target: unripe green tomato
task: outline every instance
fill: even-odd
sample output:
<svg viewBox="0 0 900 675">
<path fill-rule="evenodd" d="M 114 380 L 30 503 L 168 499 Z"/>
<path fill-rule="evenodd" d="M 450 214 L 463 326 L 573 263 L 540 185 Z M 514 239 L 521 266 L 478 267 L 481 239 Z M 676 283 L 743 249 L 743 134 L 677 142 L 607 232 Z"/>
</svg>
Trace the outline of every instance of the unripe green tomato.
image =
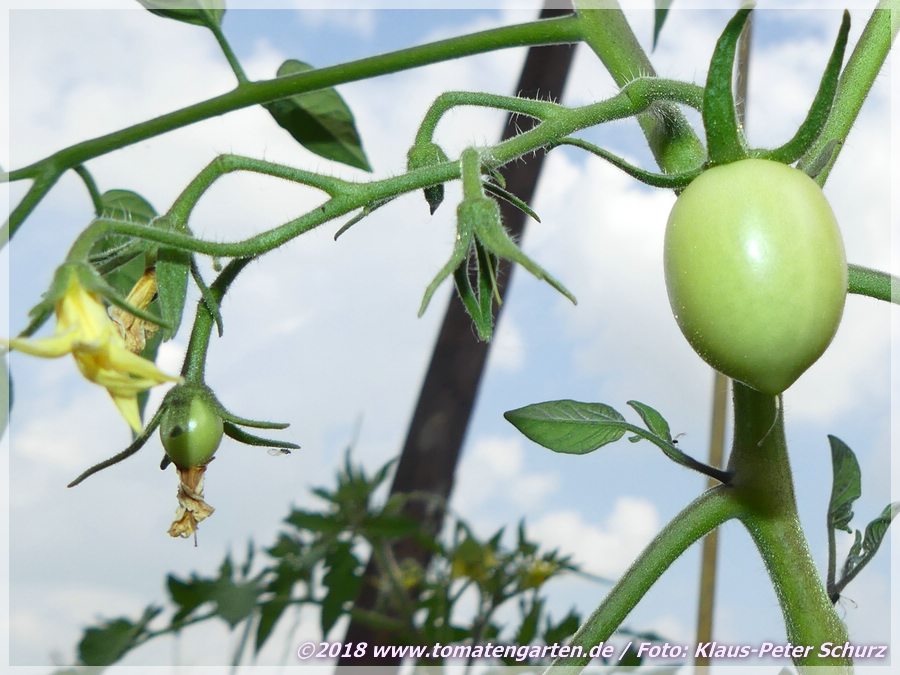
<svg viewBox="0 0 900 675">
<path fill-rule="evenodd" d="M 205 464 L 210 460 L 220 444 L 223 434 L 223 422 L 211 404 L 205 399 L 198 396 L 183 404 L 172 405 L 164 411 L 160 426 L 161 440 L 167 455 L 177 467 L 184 469 Z"/>
<path fill-rule="evenodd" d="M 774 395 L 784 391 L 821 356 L 831 341 L 840 323 L 847 291 L 847 267 L 842 239 L 833 213 L 819 186 L 803 172 L 775 161 L 746 159 L 707 170 L 691 183 L 679 197 L 669 217 L 664 244 L 665 277 L 670 303 L 679 327 L 696 352 L 716 370 L 763 393 Z"/>
</svg>

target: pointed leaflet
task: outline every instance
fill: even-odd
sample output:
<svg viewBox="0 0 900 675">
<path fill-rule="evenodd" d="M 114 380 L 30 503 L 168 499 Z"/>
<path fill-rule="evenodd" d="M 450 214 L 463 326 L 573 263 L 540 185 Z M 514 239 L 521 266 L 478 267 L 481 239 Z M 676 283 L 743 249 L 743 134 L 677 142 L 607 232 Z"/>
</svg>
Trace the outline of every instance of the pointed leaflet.
<svg viewBox="0 0 900 675">
<path fill-rule="evenodd" d="M 854 501 L 860 497 L 861 491 L 861 480 L 860 469 L 854 453 L 845 443 L 836 437 L 829 435 L 828 437 L 831 448 L 833 475 L 833 481 L 828 513 L 828 525 L 830 529 L 839 529 L 848 532 L 852 532 L 850 525 L 853 515 L 852 506 Z"/>
<path fill-rule="evenodd" d="M 647 427 L 652 433 L 671 444 L 672 439 L 669 425 L 659 412 L 647 405 L 633 400 L 626 403 L 637 411 Z"/>
<path fill-rule="evenodd" d="M 658 38 L 665 22 L 673 0 L 655 0 L 654 30 L 653 37 L 653 50 L 657 46 Z"/>
<path fill-rule="evenodd" d="M 614 409 L 606 405 L 598 403 L 586 403 L 569 400 L 560 400 L 530 405 L 504 413 L 504 417 L 528 438 L 556 452 L 572 454 L 586 454 L 602 446 L 619 440 L 626 431 L 624 418 Z"/>
<path fill-rule="evenodd" d="M 114 663 L 124 656 L 134 645 L 136 640 L 147 630 L 147 625 L 163 610 L 152 606 L 147 608 L 136 624 L 125 618 L 119 618 L 106 622 L 99 627 L 87 629 L 78 645 L 78 657 L 80 664 L 88 666 L 106 666 Z"/>
<path fill-rule="evenodd" d="M 356 129 L 352 112 L 334 88 L 328 88 L 295 95 L 263 105 L 272 115 L 277 123 L 290 133 L 292 137 L 308 150 L 325 158 L 343 163 L 356 168 L 372 171 L 362 147 L 362 142 Z M 282 77 L 299 74 L 313 69 L 311 65 L 295 60 L 287 60 L 278 69 L 277 76 Z"/>
<path fill-rule="evenodd" d="M 209 27 L 213 25 L 220 26 L 225 12 L 225 0 L 138 0 L 138 2 L 155 15 L 176 20 L 195 25 Z"/>
</svg>

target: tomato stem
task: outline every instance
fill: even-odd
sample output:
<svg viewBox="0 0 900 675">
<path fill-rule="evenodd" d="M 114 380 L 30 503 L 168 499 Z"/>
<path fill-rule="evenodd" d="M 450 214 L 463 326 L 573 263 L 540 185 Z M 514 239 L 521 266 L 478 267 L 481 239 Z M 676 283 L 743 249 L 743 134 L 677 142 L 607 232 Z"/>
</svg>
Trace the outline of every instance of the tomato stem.
<svg viewBox="0 0 900 675">
<path fill-rule="evenodd" d="M 847 640 L 847 630 L 835 611 L 814 563 L 798 516 L 784 430 L 784 418 L 776 397 L 762 394 L 736 381 L 733 390 L 735 434 L 729 468 L 735 473 L 732 480 L 733 496 L 741 505 L 740 519 L 752 537 L 768 570 L 784 616 L 788 640 L 793 644 L 811 648 L 806 655 L 793 659 L 796 666 L 836 666 L 849 669 L 852 662 L 847 658 L 824 655 L 820 646 L 828 642 L 843 645 Z"/>
</svg>

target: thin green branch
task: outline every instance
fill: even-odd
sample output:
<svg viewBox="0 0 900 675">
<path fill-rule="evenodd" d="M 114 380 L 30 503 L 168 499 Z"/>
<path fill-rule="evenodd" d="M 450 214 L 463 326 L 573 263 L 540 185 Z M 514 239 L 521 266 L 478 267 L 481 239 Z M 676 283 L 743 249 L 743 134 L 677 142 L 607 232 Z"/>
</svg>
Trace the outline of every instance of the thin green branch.
<svg viewBox="0 0 900 675">
<path fill-rule="evenodd" d="M 857 265 L 852 264 L 848 266 L 848 293 L 859 294 L 900 305 L 900 278 L 884 272 Z"/>
<path fill-rule="evenodd" d="M 223 154 L 212 160 L 188 185 L 176 199 L 166 215 L 174 223 L 187 224 L 190 214 L 202 196 L 216 180 L 229 173 L 240 171 L 250 172 L 280 178 L 319 189 L 332 197 L 352 191 L 353 184 L 335 177 L 327 176 L 254 158 L 230 154 Z"/>
<path fill-rule="evenodd" d="M 101 216 L 103 211 L 103 206 L 101 194 L 93 177 L 84 165 L 79 165 L 73 169 L 77 175 L 81 178 L 85 185 L 91 199 L 96 216 Z"/>
<path fill-rule="evenodd" d="M 491 108 L 528 116 L 544 121 L 563 108 L 554 102 L 519 97 L 496 95 L 488 93 L 459 91 L 449 91 L 439 95 L 426 113 L 416 135 L 415 144 L 431 142 L 438 123 L 445 114 L 454 107 L 467 106 Z"/>
<path fill-rule="evenodd" d="M 611 590 L 603 602 L 578 630 L 569 643 L 571 647 L 579 647 L 583 653 L 555 660 L 546 673 L 565 675 L 576 675 L 590 660 L 588 653 L 591 647 L 609 638 L 662 573 L 696 541 L 726 521 L 741 515 L 743 507 L 733 498 L 728 487 L 720 486 L 707 491 L 690 504 L 666 525 L 635 561 Z"/>
<path fill-rule="evenodd" d="M 576 42 L 581 40 L 581 22 L 574 15 L 491 29 L 285 77 L 246 83 L 227 93 L 120 130 L 75 144 L 29 165 L 10 172 L 7 177 L 11 181 L 34 177 L 37 184 L 14 211 L 0 234 L 0 244 L 12 237 L 25 219 L 63 171 L 109 152 L 203 120 L 250 106 L 270 102 L 294 95 L 476 54 L 515 47 Z"/>
<path fill-rule="evenodd" d="M 798 167 L 805 171 L 815 166 L 823 153 L 833 148 L 833 153 L 830 159 L 814 178 L 819 185 L 824 184 L 858 115 L 859 111 L 886 59 L 892 43 L 900 29 L 900 0 L 880 0 L 864 29 L 842 73 L 830 115 L 817 141 L 800 160 Z"/>
<path fill-rule="evenodd" d="M 239 85 L 248 83 L 249 81 L 237 57 L 226 38 L 219 23 L 215 21 L 210 21 L 207 26 L 213 34 L 238 81 Z"/>
<path fill-rule="evenodd" d="M 638 78 L 654 76 L 656 72 L 615 0 L 606 0 L 603 4 L 604 9 L 598 9 L 596 0 L 574 0 L 578 15 L 583 22 L 584 40 L 602 61 L 618 86 L 623 87 Z M 639 116 L 638 121 L 660 168 L 669 173 L 675 174 L 691 170 L 705 159 L 705 149 L 685 117 L 676 107 L 663 102 L 655 105 L 646 113 Z"/>
<path fill-rule="evenodd" d="M 646 171 L 629 163 L 619 156 L 585 140 L 572 137 L 565 137 L 553 143 L 552 147 L 567 145 L 585 150 L 604 159 L 641 182 L 654 187 L 677 189 L 683 189 L 695 178 L 701 173 L 700 167 L 692 171 L 676 174 L 666 174 Z"/>
<path fill-rule="evenodd" d="M 208 307 L 206 301 L 202 297 L 198 303 L 193 326 L 182 370 L 182 375 L 187 382 L 203 383 L 207 352 L 212 329 L 215 324 L 215 317 Z M 216 304 L 221 305 L 222 299 L 237 276 L 253 259 L 248 257 L 232 260 L 225 267 L 209 288 L 209 294 L 214 300 Z"/>
<path fill-rule="evenodd" d="M 197 253 L 225 257 L 245 257 L 261 255 L 322 224 L 366 205 L 401 194 L 458 178 L 460 174 L 460 162 L 450 161 L 411 171 L 400 176 L 363 183 L 352 183 L 292 170 L 307 184 L 314 184 L 324 190 L 342 192 L 310 212 L 275 228 L 237 242 L 216 242 L 197 239 L 174 228 L 151 227 L 108 218 L 98 219 L 77 238 L 70 251 L 68 260 L 84 260 L 98 238 L 111 234 L 123 234 Z M 610 99 L 573 109 L 560 109 L 555 116 L 528 131 L 481 152 L 482 165 L 489 169 L 498 167 L 550 144 L 554 139 L 588 127 L 639 113 L 657 101 L 690 98 L 697 87 L 685 83 L 652 78 L 633 81 Z M 198 198 L 227 167 L 233 161 L 245 166 L 257 161 L 244 158 L 231 159 L 226 155 L 222 166 L 215 162 L 206 168 L 177 200 L 171 214 L 174 225 L 181 225 Z M 261 161 L 259 171 L 274 172 L 273 166 Z"/>
</svg>

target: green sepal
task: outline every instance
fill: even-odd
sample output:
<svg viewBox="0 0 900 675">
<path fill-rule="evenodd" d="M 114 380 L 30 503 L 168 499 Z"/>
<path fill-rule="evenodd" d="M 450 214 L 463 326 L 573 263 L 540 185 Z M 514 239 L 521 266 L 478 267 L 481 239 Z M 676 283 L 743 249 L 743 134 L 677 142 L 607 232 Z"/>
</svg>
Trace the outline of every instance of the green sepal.
<svg viewBox="0 0 900 675">
<path fill-rule="evenodd" d="M 710 166 L 725 164 L 746 158 L 747 154 L 743 137 L 738 122 L 733 89 L 733 74 L 737 43 L 752 9 L 743 8 L 731 19 L 717 42 L 709 68 L 704 95 L 702 113 L 703 122 L 706 134 L 709 162 Z"/>
<path fill-rule="evenodd" d="M 165 398 L 163 402 L 142 431 L 132 442 L 126 449 L 110 458 L 91 467 L 86 470 L 66 486 L 70 488 L 79 484 L 92 475 L 104 469 L 114 465 L 120 462 L 134 454 L 144 446 L 159 425 L 164 411 L 167 406 Z"/>
<path fill-rule="evenodd" d="M 69 286 L 72 274 L 76 273 L 77 263 L 64 263 L 55 270 L 50 286 L 43 294 L 40 301 L 28 311 L 29 323 L 19 334 L 20 338 L 31 337 L 47 320 L 54 313 L 57 303 L 65 294 Z"/>
<path fill-rule="evenodd" d="M 498 185 L 487 180 L 484 184 L 484 189 L 493 195 L 509 203 L 540 224 L 541 219 L 533 209 L 525 202 L 517 196 Z"/>
<path fill-rule="evenodd" d="M 682 189 L 688 186 L 702 171 L 702 167 L 676 174 L 665 174 L 647 171 L 629 163 L 622 158 L 596 145 L 582 139 L 573 137 L 565 137 L 552 143 L 551 147 L 557 147 L 563 145 L 567 145 L 585 150 L 609 162 L 629 175 L 647 185 L 655 187 L 674 189 Z"/>
<path fill-rule="evenodd" d="M 205 282 L 196 263 L 195 257 L 191 256 L 190 270 L 194 281 L 201 293 L 201 297 L 205 307 L 212 317 L 216 325 L 218 336 L 222 337 L 224 330 L 220 307 L 219 303 L 214 294 Z"/>
<path fill-rule="evenodd" d="M 339 229 L 334 236 L 335 241 L 348 230 L 376 210 L 396 199 L 396 195 L 384 199 L 378 200 L 364 206 L 361 210 L 342 226 Z"/>
<path fill-rule="evenodd" d="M 654 26 L 652 47 L 655 51 L 658 42 L 659 36 L 667 18 L 673 0 L 655 0 L 654 22 Z"/>
<path fill-rule="evenodd" d="M 544 280 L 573 303 L 577 304 L 576 297 L 556 279 L 524 253 L 512 240 L 502 224 L 499 207 L 495 201 L 488 197 L 465 199 L 458 207 L 458 220 L 462 222 L 469 221 L 473 229 L 475 236 L 487 251 L 500 258 L 507 259 L 520 265 L 540 280 Z"/>
<path fill-rule="evenodd" d="M 265 446 L 277 448 L 294 449 L 300 449 L 300 446 L 295 443 L 279 440 L 268 439 L 256 436 L 245 431 L 229 421 L 224 421 L 224 431 L 226 435 L 241 443 L 253 446 Z"/>
<path fill-rule="evenodd" d="M 423 315 L 434 293 L 443 281 L 455 271 L 466 263 L 472 243 L 474 234 L 471 225 L 468 221 L 457 220 L 457 235 L 453 251 L 449 260 L 440 270 L 426 289 L 418 313 L 419 318 Z"/>
<path fill-rule="evenodd" d="M 214 25 L 220 27 L 225 11 L 225 0 L 138 0 L 139 3 L 152 13 L 158 16 L 209 28 Z"/>
<path fill-rule="evenodd" d="M 788 164 L 792 164 L 803 156 L 819 137 L 825 125 L 832 108 L 836 93 L 850 27 L 850 14 L 845 10 L 837 38 L 832 52 L 824 72 L 817 92 L 805 119 L 793 137 L 783 145 L 776 149 L 754 153 L 755 156 Z"/>
<path fill-rule="evenodd" d="M 362 147 L 362 142 L 355 125 L 353 114 L 343 99 L 334 88 L 325 88 L 280 99 L 264 105 L 279 125 L 304 147 L 319 156 L 367 171 L 372 171 Z M 277 71 L 277 77 L 286 77 L 310 71 L 314 67 L 300 61 L 291 59 L 284 62 Z"/>
<path fill-rule="evenodd" d="M 442 148 L 433 142 L 418 143 L 410 148 L 407 155 L 407 167 L 408 171 L 434 166 L 449 161 L 448 157 Z M 444 187 L 442 183 L 424 188 L 423 192 L 430 209 L 430 214 L 433 215 L 444 199 Z"/>
<path fill-rule="evenodd" d="M 234 424 L 256 428 L 269 429 L 275 429 L 280 430 L 288 428 L 290 424 L 286 423 L 263 421 L 241 417 L 233 414 L 221 407 L 220 414 L 223 419 Z"/>
</svg>

